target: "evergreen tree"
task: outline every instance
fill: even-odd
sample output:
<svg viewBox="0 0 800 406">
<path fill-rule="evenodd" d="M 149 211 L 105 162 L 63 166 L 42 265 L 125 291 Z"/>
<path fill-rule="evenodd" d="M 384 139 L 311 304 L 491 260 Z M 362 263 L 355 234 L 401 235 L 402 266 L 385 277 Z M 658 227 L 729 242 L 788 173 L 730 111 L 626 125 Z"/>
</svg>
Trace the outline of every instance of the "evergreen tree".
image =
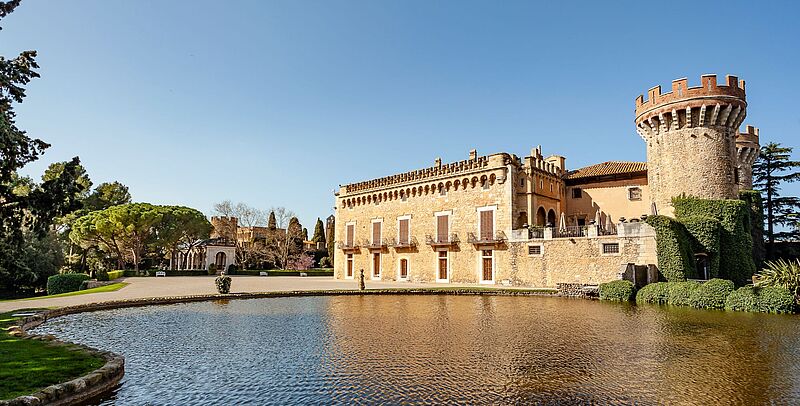
<svg viewBox="0 0 800 406">
<path fill-rule="evenodd" d="M 778 143 L 770 143 L 761 148 L 760 154 L 753 166 L 754 188 L 762 193 L 764 197 L 764 206 L 766 213 L 767 258 L 774 259 L 775 250 L 774 242 L 799 237 L 797 227 L 784 231 L 776 231 L 776 226 L 791 227 L 797 221 L 796 216 L 800 208 L 800 198 L 793 196 L 784 196 L 780 194 L 782 184 L 800 180 L 800 171 L 795 170 L 800 167 L 800 161 L 791 160 L 792 147 L 783 147 Z"/>
<path fill-rule="evenodd" d="M 329 216 L 330 222 L 327 235 L 327 245 L 329 261 L 331 266 L 335 265 L 334 264 L 335 242 L 335 219 L 332 215 L 330 218 Z"/>
<path fill-rule="evenodd" d="M 326 241 L 323 223 L 322 222 L 320 218 L 318 218 L 315 227 L 314 234 L 312 238 L 312 241 L 316 243 L 321 243 L 319 242 L 325 243 Z"/>
<path fill-rule="evenodd" d="M 277 223 L 276 216 L 274 210 L 270 212 L 268 222 L 268 229 L 273 230 L 277 229 Z"/>
<path fill-rule="evenodd" d="M 303 239 L 304 241 L 308 241 L 308 232 L 307 228 L 303 227 L 302 229 L 302 233 Z"/>
</svg>

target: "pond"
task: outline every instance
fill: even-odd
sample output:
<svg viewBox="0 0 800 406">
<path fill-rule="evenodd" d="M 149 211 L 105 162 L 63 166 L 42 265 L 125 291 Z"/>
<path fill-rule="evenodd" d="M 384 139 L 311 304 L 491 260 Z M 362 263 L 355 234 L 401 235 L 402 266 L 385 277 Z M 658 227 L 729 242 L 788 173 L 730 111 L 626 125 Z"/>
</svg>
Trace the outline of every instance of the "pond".
<svg viewBox="0 0 800 406">
<path fill-rule="evenodd" d="M 800 403 L 800 317 L 616 304 L 566 298 L 481 296 L 421 296 L 391 295 L 274 298 L 195 303 L 122 309 L 72 315 L 52 320 L 35 330 L 125 355 L 127 372 L 118 390 L 98 402 L 105 405 L 178 404 L 348 404 L 352 403 L 615 404 L 796 404 Z"/>
</svg>

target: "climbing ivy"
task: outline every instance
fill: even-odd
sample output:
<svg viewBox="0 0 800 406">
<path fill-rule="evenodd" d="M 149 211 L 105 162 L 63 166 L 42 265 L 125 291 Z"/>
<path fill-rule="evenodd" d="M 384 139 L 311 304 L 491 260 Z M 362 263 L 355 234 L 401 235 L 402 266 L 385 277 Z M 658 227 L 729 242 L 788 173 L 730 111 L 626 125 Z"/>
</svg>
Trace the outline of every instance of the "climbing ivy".
<svg viewBox="0 0 800 406">
<path fill-rule="evenodd" d="M 670 282 L 683 281 L 687 279 L 696 277 L 691 241 L 685 226 L 676 220 L 670 217 L 661 215 L 654 215 L 646 217 L 646 222 L 656 230 L 656 247 L 659 270 L 664 279 Z"/>
<path fill-rule="evenodd" d="M 765 256 L 764 233 L 764 228 L 763 207 L 761 193 L 754 190 L 744 190 L 739 192 L 740 199 L 744 201 L 749 208 L 749 212 L 751 228 L 751 236 L 753 243 L 753 260 L 758 271 L 762 268 Z"/>
</svg>

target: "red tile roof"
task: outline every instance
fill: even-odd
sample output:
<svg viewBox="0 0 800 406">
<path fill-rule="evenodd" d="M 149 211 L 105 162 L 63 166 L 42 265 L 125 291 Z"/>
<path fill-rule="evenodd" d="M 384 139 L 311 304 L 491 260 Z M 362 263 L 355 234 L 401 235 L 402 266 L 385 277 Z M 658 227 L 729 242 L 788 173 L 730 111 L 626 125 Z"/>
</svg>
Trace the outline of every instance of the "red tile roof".
<svg viewBox="0 0 800 406">
<path fill-rule="evenodd" d="M 603 176 L 634 173 L 643 172 L 647 172 L 647 166 L 646 162 L 608 161 L 571 171 L 564 177 L 567 179 L 579 179 Z"/>
</svg>

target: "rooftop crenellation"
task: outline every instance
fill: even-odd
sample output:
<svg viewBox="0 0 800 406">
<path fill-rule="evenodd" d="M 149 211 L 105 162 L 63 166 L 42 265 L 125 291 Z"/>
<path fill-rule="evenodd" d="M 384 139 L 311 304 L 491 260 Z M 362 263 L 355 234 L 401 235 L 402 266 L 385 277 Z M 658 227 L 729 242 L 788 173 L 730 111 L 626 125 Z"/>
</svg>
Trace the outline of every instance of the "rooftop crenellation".
<svg viewBox="0 0 800 406">
<path fill-rule="evenodd" d="M 726 75 L 726 84 L 718 84 L 716 74 L 701 75 L 701 82 L 700 86 L 688 87 L 688 78 L 683 78 L 672 81 L 672 88 L 670 92 L 662 93 L 660 85 L 649 89 L 647 95 L 647 100 L 644 99 L 644 95 L 639 95 L 635 101 L 635 110 L 637 118 L 648 111 L 654 108 L 677 102 L 690 99 L 712 97 L 734 98 L 744 100 L 745 98 L 745 80 L 739 80 L 737 76 L 730 75 Z"/>
</svg>

